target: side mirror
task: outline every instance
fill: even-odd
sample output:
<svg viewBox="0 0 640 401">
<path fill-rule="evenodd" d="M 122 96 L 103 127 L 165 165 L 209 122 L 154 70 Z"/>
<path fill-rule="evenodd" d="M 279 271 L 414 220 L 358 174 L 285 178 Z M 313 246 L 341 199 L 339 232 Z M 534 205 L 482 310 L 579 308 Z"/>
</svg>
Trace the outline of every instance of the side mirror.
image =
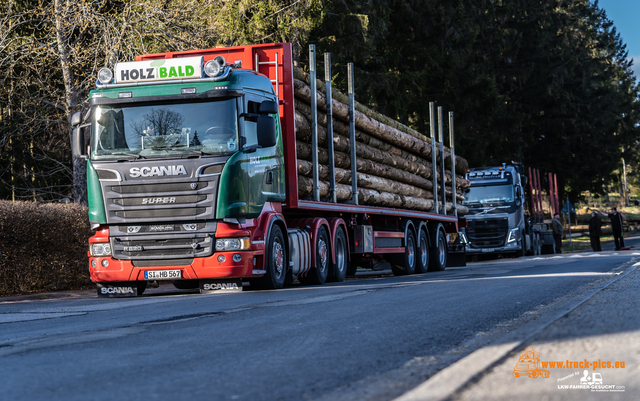
<svg viewBox="0 0 640 401">
<path fill-rule="evenodd" d="M 522 191 L 520 186 L 517 186 L 516 189 L 516 198 L 519 199 L 520 199 L 522 195 Z"/>
<path fill-rule="evenodd" d="M 259 114 L 277 114 L 278 112 L 278 105 L 275 101 L 267 100 L 266 100 L 259 104 Z"/>
<path fill-rule="evenodd" d="M 81 112 L 77 112 L 73 114 L 70 119 L 70 123 L 71 127 L 75 127 L 79 125 L 81 123 L 82 117 Z"/>
<path fill-rule="evenodd" d="M 257 138 L 258 144 L 261 148 L 265 148 L 275 146 L 277 141 L 276 128 L 275 120 L 272 116 L 260 115 L 257 119 Z"/>
<path fill-rule="evenodd" d="M 73 128 L 72 137 L 73 142 L 72 145 L 73 156 L 77 158 L 86 159 L 89 157 L 86 153 L 85 146 L 84 133 L 84 129 L 79 127 Z"/>
</svg>

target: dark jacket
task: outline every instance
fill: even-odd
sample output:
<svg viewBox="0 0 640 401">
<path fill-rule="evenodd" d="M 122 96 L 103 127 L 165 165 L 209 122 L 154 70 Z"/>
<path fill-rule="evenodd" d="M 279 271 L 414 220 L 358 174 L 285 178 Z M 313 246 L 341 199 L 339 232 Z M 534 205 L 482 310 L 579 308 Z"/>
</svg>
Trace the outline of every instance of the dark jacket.
<svg viewBox="0 0 640 401">
<path fill-rule="evenodd" d="M 610 213 L 608 216 L 611 220 L 611 224 L 613 232 L 617 234 L 621 234 L 623 227 L 623 220 L 622 216 L 619 212 L 615 214 L 616 215 Z"/>
<path fill-rule="evenodd" d="M 552 220 L 551 227 L 552 225 L 553 234 L 560 235 L 562 235 L 563 231 L 563 226 L 559 219 L 553 218 Z"/>
<path fill-rule="evenodd" d="M 595 215 L 590 219 L 589 224 L 589 235 L 592 237 L 598 237 L 602 236 L 602 231 L 601 229 L 602 223 L 598 215 Z"/>
</svg>

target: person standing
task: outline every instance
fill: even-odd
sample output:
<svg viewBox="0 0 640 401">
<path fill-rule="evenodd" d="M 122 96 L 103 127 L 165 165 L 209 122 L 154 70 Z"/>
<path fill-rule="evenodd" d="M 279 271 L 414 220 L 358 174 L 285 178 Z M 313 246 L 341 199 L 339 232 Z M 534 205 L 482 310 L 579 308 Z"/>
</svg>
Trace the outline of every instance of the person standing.
<svg viewBox="0 0 640 401">
<path fill-rule="evenodd" d="M 556 253 L 561 253 L 563 228 L 563 226 L 561 222 L 559 213 L 555 213 L 553 217 L 551 225 L 556 246 Z"/>
<path fill-rule="evenodd" d="M 590 240 L 591 246 L 594 252 L 601 252 L 601 247 L 600 238 L 602 235 L 602 231 L 601 229 L 602 223 L 598 215 L 595 211 L 592 211 L 591 216 L 589 223 L 589 230 Z"/>
<path fill-rule="evenodd" d="M 623 235 L 623 219 L 624 217 L 621 212 L 617 211 L 616 207 L 612 207 L 611 212 L 607 215 L 611 220 L 612 229 L 614 238 L 615 246 L 615 250 L 619 250 L 624 247 L 625 247 Z"/>
<path fill-rule="evenodd" d="M 623 213 L 617 211 L 616 207 L 611 207 L 611 213 L 606 214 L 600 210 L 594 209 L 596 211 L 600 214 L 604 216 L 608 216 L 610 218 L 612 230 L 614 238 L 615 246 L 615 250 L 618 251 L 625 246 L 623 236 L 623 220 L 625 217 Z"/>
</svg>

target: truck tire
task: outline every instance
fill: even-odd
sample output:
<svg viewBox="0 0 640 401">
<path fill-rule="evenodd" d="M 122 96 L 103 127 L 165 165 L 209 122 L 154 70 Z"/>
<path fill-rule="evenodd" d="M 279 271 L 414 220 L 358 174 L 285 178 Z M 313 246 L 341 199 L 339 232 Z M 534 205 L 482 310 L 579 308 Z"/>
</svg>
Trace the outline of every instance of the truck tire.
<svg viewBox="0 0 640 401">
<path fill-rule="evenodd" d="M 264 267 L 266 271 L 263 277 L 250 281 L 253 286 L 262 289 L 278 289 L 283 287 L 286 280 L 288 259 L 286 249 L 284 237 L 281 229 L 277 224 L 273 224 L 265 249 Z"/>
<path fill-rule="evenodd" d="M 414 274 L 416 270 L 417 258 L 417 244 L 415 235 L 411 229 L 408 229 L 406 238 L 405 239 L 405 249 L 404 253 L 394 254 L 390 254 L 388 258 L 393 272 L 397 276 Z"/>
<path fill-rule="evenodd" d="M 316 253 L 315 258 L 316 262 L 316 266 L 310 269 L 306 276 L 299 277 L 300 282 L 305 285 L 317 285 L 324 284 L 327 278 L 329 269 L 331 264 L 330 251 L 330 246 L 328 236 L 324 226 L 318 230 L 316 237 Z"/>
<path fill-rule="evenodd" d="M 346 237 L 342 228 L 338 228 L 334 237 L 333 246 L 335 257 L 335 263 L 331 263 L 330 273 L 327 281 L 336 282 L 343 282 L 346 276 L 349 266 Z"/>
<path fill-rule="evenodd" d="M 421 274 L 427 272 L 429 267 L 429 259 L 430 254 L 429 249 L 429 243 L 426 231 L 421 229 L 418 235 L 417 256 L 416 273 Z"/>
<path fill-rule="evenodd" d="M 442 230 L 438 229 L 436 232 L 436 247 L 431 249 L 429 268 L 429 271 L 441 271 L 445 270 L 448 257 L 448 250 L 446 237 Z"/>
</svg>

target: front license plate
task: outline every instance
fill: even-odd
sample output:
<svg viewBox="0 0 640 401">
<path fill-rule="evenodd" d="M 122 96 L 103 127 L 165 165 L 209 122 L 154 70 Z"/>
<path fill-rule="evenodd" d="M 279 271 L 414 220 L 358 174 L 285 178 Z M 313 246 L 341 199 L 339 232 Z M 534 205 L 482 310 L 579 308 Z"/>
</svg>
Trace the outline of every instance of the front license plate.
<svg viewBox="0 0 640 401">
<path fill-rule="evenodd" d="M 484 248 L 486 249 L 481 249 L 481 252 L 485 253 L 488 252 L 492 252 L 495 250 L 491 248 Z"/>
<path fill-rule="evenodd" d="M 163 270 L 145 271 L 144 274 L 145 280 L 170 280 L 181 279 L 181 270 L 177 269 L 178 270 Z"/>
</svg>

